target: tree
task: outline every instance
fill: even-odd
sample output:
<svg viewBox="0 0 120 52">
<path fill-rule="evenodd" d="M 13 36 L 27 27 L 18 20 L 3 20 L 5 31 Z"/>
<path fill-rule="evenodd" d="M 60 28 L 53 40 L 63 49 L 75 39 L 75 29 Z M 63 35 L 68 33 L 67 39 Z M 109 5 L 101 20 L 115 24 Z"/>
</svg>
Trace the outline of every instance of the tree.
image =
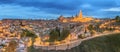
<svg viewBox="0 0 120 52">
<path fill-rule="evenodd" d="M 115 17 L 116 22 L 120 22 L 120 17 L 118 16 Z"/>
<path fill-rule="evenodd" d="M 79 36 L 78 34 L 78 38 L 82 39 L 86 37 L 85 36 L 84 34 L 80 34 Z"/>
<path fill-rule="evenodd" d="M 37 52 L 33 45 L 29 47 L 28 46 L 28 51 L 26 52 Z"/>
<path fill-rule="evenodd" d="M 88 28 L 90 31 L 94 29 L 93 25 L 89 25 Z"/>
<path fill-rule="evenodd" d="M 70 35 L 70 30 L 66 29 L 63 29 L 60 35 L 61 35 L 59 39 L 59 41 L 64 40 L 67 36 L 68 38 L 69 33 Z"/>
<path fill-rule="evenodd" d="M 8 46 L 6 47 L 6 51 L 4 52 L 16 52 L 16 47 L 17 49 L 18 43 L 16 41 L 12 40 L 13 41 L 10 41 Z"/>
<path fill-rule="evenodd" d="M 51 30 L 50 34 L 50 38 L 49 41 L 51 42 L 64 40 L 67 36 L 68 38 L 68 36 L 70 33 L 71 32 L 67 29 L 63 29 L 61 33 L 59 28 L 57 28 L 52 30 Z"/>
<path fill-rule="evenodd" d="M 30 47 L 28 47 L 28 52 L 33 52 L 34 50 L 34 45 L 33 45 L 35 41 L 35 37 L 36 39 L 37 35 L 34 35 L 36 34 L 28 30 L 23 30 L 23 34 L 22 32 L 21 37 L 27 37 L 32 38 L 32 42 Z M 32 51 L 29 51 L 30 50 Z"/>
<path fill-rule="evenodd" d="M 50 41 L 53 42 L 56 40 L 58 40 L 59 36 L 59 32 L 55 30 L 52 30 L 50 33 Z"/>
<path fill-rule="evenodd" d="M 37 37 L 34 33 L 28 30 L 23 30 L 22 35 L 21 33 L 21 37 Z"/>
</svg>

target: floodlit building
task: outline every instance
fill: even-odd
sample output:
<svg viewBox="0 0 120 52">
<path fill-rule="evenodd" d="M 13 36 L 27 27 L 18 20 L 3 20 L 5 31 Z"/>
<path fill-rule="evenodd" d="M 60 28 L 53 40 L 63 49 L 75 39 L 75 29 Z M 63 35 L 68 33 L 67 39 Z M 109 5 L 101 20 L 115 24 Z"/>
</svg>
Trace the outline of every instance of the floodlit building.
<svg viewBox="0 0 120 52">
<path fill-rule="evenodd" d="M 65 19 L 62 15 L 57 19 L 61 22 L 88 22 L 94 19 L 91 17 L 83 17 L 81 9 L 80 12 L 78 16 L 66 18 Z"/>
</svg>

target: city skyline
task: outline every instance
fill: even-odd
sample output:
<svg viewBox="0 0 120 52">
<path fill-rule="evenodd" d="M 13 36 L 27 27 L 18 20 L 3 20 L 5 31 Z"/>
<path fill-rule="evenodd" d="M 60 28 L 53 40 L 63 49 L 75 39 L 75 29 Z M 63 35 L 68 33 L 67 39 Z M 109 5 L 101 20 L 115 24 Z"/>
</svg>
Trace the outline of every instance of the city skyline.
<svg viewBox="0 0 120 52">
<path fill-rule="evenodd" d="M 83 12 L 83 16 L 89 16 L 101 18 L 105 18 L 107 17 L 111 18 L 117 16 L 115 15 L 120 15 L 120 0 L 95 0 L 89 1 L 91 0 L 84 0 L 86 1 L 82 0 L 53 0 L 55 1 L 51 0 L 52 1 L 48 0 L 33 0 L 35 1 L 29 0 L 23 0 L 25 1 L 21 0 L 0 0 L 0 11 L 1 9 L 0 15 L 0 19 L 8 18 L 17 19 L 17 18 L 20 19 L 55 19 L 59 17 L 61 15 L 68 17 L 71 16 L 75 16 L 77 13 L 78 15 L 81 9 Z"/>
</svg>

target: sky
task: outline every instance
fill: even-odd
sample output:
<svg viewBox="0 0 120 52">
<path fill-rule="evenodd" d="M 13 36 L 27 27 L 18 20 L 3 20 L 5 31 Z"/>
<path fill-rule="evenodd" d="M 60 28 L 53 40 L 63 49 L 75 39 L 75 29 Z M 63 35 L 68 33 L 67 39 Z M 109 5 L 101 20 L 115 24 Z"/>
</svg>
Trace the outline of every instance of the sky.
<svg viewBox="0 0 120 52">
<path fill-rule="evenodd" d="M 64 17 L 76 16 L 74 15 L 79 14 L 80 10 L 82 10 L 83 15 L 86 16 L 91 16 L 97 18 L 95 17 L 100 18 L 112 18 L 116 16 L 117 15 L 119 15 L 120 17 L 120 0 L 0 0 L 0 19 L 10 18 L 15 19 L 55 19 L 59 17 L 61 15 L 66 16 Z"/>
</svg>

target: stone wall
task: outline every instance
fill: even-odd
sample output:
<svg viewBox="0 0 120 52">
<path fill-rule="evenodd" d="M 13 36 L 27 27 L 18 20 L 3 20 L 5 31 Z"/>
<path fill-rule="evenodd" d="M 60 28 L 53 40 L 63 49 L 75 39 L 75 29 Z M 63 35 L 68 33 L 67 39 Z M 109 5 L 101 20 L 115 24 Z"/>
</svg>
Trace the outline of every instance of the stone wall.
<svg viewBox="0 0 120 52">
<path fill-rule="evenodd" d="M 58 45 L 45 46 L 36 46 L 37 49 L 40 49 L 38 48 L 45 50 L 63 50 L 70 49 L 79 45 L 80 45 L 81 41 L 80 39 L 72 41 L 71 41 L 68 43 L 66 43 Z"/>
</svg>

